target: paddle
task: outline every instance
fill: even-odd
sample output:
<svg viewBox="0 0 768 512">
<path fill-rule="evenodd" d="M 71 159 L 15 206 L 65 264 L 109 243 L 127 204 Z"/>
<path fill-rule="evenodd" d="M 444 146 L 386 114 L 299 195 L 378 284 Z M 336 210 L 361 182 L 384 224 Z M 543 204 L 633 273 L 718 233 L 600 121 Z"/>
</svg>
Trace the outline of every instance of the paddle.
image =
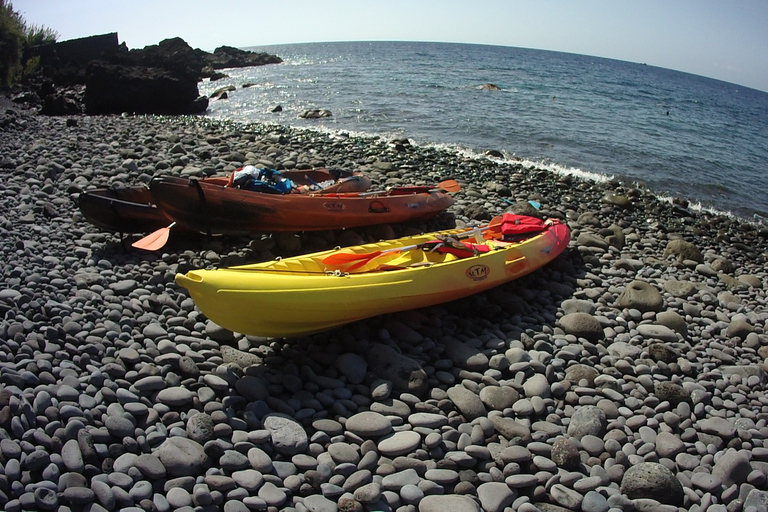
<svg viewBox="0 0 768 512">
<path fill-rule="evenodd" d="M 389 194 L 396 193 L 412 193 L 427 192 L 438 189 L 446 192 L 453 193 L 457 192 L 461 190 L 461 186 L 457 181 L 450 179 L 441 182 L 434 186 L 405 186 L 395 187 L 389 190 Z M 359 197 L 364 197 L 387 193 L 387 191 L 373 191 L 371 192 L 366 192 L 355 194 Z"/>
<path fill-rule="evenodd" d="M 453 193 L 461 190 L 461 186 L 457 181 L 452 179 L 448 179 L 438 183 L 437 187 L 432 187 L 434 188 L 441 189 L 447 192 Z"/>
<path fill-rule="evenodd" d="M 349 269 L 351 270 L 363 266 L 374 259 L 385 254 L 410 250 L 418 248 L 423 244 L 413 245 L 382 250 L 362 254 L 346 253 L 335 253 L 326 257 L 322 262 L 332 265 L 343 265 L 355 262 Z M 478 231 L 485 231 L 496 228 L 502 224 L 502 216 L 496 216 L 486 226 L 469 230 L 458 235 L 460 238 L 471 236 Z"/>
<path fill-rule="evenodd" d="M 155 251 L 163 247 L 168 241 L 170 230 L 175 226 L 176 222 L 173 222 L 168 226 L 155 231 L 131 244 L 135 248 L 151 251 Z"/>
</svg>

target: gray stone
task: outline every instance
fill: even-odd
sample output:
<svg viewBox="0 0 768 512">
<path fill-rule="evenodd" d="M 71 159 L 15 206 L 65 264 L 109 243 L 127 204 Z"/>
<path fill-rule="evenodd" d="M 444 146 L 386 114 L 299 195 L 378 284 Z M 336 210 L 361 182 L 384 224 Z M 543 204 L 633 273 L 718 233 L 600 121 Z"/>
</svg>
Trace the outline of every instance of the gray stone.
<svg viewBox="0 0 768 512">
<path fill-rule="evenodd" d="M 327 446 L 327 451 L 336 464 L 348 463 L 355 464 L 360 461 L 360 455 L 356 447 L 348 443 L 342 442 L 335 443 L 332 443 Z"/>
<path fill-rule="evenodd" d="M 586 380 L 588 386 L 591 387 L 595 385 L 595 380 L 599 374 L 593 367 L 583 364 L 574 364 L 567 367 L 565 371 L 565 379 L 574 384 L 579 384 L 582 380 Z"/>
<path fill-rule="evenodd" d="M 618 308 L 636 309 L 642 312 L 661 311 L 663 304 L 663 298 L 660 292 L 650 284 L 643 281 L 635 280 L 628 284 L 618 297 L 617 304 Z"/>
<path fill-rule="evenodd" d="M 749 453 L 744 451 L 728 450 L 717 460 L 712 470 L 712 475 L 718 477 L 723 483 L 727 487 L 735 484 L 740 485 L 747 481 L 747 477 L 752 470 Z"/>
<path fill-rule="evenodd" d="M 82 473 L 85 467 L 85 463 L 78 443 L 76 439 L 70 439 L 64 443 L 61 452 L 62 461 L 67 469 L 68 470 L 77 473 Z"/>
<path fill-rule="evenodd" d="M 743 510 L 750 510 L 750 507 L 754 507 L 754 512 L 768 512 L 768 491 L 766 491 L 755 489 L 749 491 L 743 505 Z"/>
<path fill-rule="evenodd" d="M 511 386 L 485 386 L 480 391 L 478 396 L 487 409 L 494 410 L 503 410 L 513 406 L 520 398 L 519 392 Z"/>
<path fill-rule="evenodd" d="M 170 437 L 160 446 L 156 454 L 160 460 L 170 476 L 195 476 L 204 473 L 206 469 L 210 466 L 211 461 L 200 444 L 188 438 L 176 437 Z"/>
<path fill-rule="evenodd" d="M 287 498 L 287 495 L 284 490 L 278 487 L 273 482 L 265 482 L 258 491 L 258 497 L 264 500 L 265 503 L 270 506 L 277 507 L 281 506 Z"/>
<path fill-rule="evenodd" d="M 273 467 L 272 461 L 269 455 L 260 448 L 256 447 L 253 447 L 246 453 L 252 468 L 260 473 L 267 474 L 271 472 Z"/>
<path fill-rule="evenodd" d="M 578 407 L 573 414 L 567 429 L 568 434 L 578 439 L 586 435 L 593 435 L 599 437 L 603 436 L 607 423 L 605 412 L 596 406 L 587 405 Z"/>
<path fill-rule="evenodd" d="M 656 452 L 660 457 L 674 460 L 677 455 L 685 451 L 685 444 L 677 435 L 667 432 L 659 432 L 656 437 Z"/>
<path fill-rule="evenodd" d="M 523 381 L 523 387 L 526 397 L 531 398 L 535 397 L 548 398 L 551 396 L 550 385 L 545 375 L 537 373 Z"/>
<path fill-rule="evenodd" d="M 481 512 L 480 506 L 468 496 L 451 494 L 449 495 L 429 495 L 424 497 L 419 504 L 418 512 L 444 512 L 448 511 L 455 512 Z"/>
<path fill-rule="evenodd" d="M 688 332 L 688 326 L 686 320 L 678 313 L 675 311 L 670 310 L 661 312 L 656 315 L 656 320 L 659 324 L 669 328 L 678 333 L 681 334 L 684 339 L 687 338 Z"/>
<path fill-rule="evenodd" d="M 676 406 L 681 403 L 686 402 L 690 402 L 690 393 L 677 383 L 669 382 L 660 382 L 655 384 L 654 388 L 654 392 L 659 399 L 663 401 L 669 401 L 672 405 Z"/>
<path fill-rule="evenodd" d="M 596 310 L 596 305 L 592 301 L 580 299 L 567 299 L 562 302 L 561 306 L 566 316 L 567 315 L 573 313 L 584 313 L 592 316 Z"/>
<path fill-rule="evenodd" d="M 215 438 L 214 430 L 215 424 L 213 419 L 208 413 L 199 413 L 191 416 L 187 421 L 186 430 L 188 437 L 193 440 L 202 445 Z"/>
<path fill-rule="evenodd" d="M 581 508 L 582 512 L 608 512 L 610 508 L 607 498 L 598 492 L 596 491 L 590 491 L 585 494 L 581 504 Z"/>
<path fill-rule="evenodd" d="M 302 453 L 306 448 L 308 444 L 308 437 L 306 432 L 300 423 L 287 415 L 275 413 L 276 414 L 269 414 L 264 418 L 263 423 L 264 428 L 270 432 L 272 443 L 276 450 L 281 453 L 288 455 L 294 455 L 298 453 Z"/>
<path fill-rule="evenodd" d="M 558 324 L 566 333 L 593 341 L 600 339 L 603 335 L 603 328 L 599 321 L 590 314 L 582 312 L 568 313 L 559 319 Z"/>
<path fill-rule="evenodd" d="M 353 353 L 347 353 L 340 355 L 336 362 L 336 368 L 353 384 L 358 384 L 362 383 L 366 375 L 368 367 L 367 361 L 360 355 Z"/>
<path fill-rule="evenodd" d="M 422 427 L 434 429 L 438 429 L 448 423 L 448 418 L 442 414 L 421 412 L 412 414 L 408 417 L 408 423 L 414 427 Z"/>
<path fill-rule="evenodd" d="M 448 389 L 447 393 L 449 398 L 465 418 L 470 421 L 485 415 L 486 411 L 485 407 L 479 396 L 468 389 L 461 385 L 457 385 Z"/>
<path fill-rule="evenodd" d="M 183 387 L 173 387 L 169 388 L 163 389 L 157 393 L 157 400 L 166 405 L 173 407 L 178 407 L 183 406 L 192 402 L 195 396 L 194 392 Z"/>
<path fill-rule="evenodd" d="M 732 318 L 730 323 L 726 329 L 726 336 L 731 337 L 737 337 L 743 340 L 751 333 L 754 332 L 754 328 L 750 323 L 745 315 L 741 314 L 737 314 Z"/>
<path fill-rule="evenodd" d="M 399 492 L 402 487 L 406 485 L 417 485 L 420 483 L 421 479 L 416 470 L 412 468 L 408 468 L 398 472 L 386 475 L 381 479 L 381 486 L 383 490 Z"/>
<path fill-rule="evenodd" d="M 497 416 L 493 416 L 489 418 L 496 432 L 509 441 L 518 439 L 524 443 L 531 441 L 531 432 L 529 427 L 511 418 Z"/>
<path fill-rule="evenodd" d="M 550 496 L 555 503 L 569 510 L 577 510 L 581 509 L 581 505 L 583 500 L 583 496 L 575 490 L 568 488 L 561 484 L 555 484 L 550 489 Z"/>
<path fill-rule="evenodd" d="M 247 375 L 238 379 L 235 383 L 235 389 L 245 398 L 250 402 L 261 401 L 266 401 L 270 395 L 266 382 L 258 377 Z"/>
<path fill-rule="evenodd" d="M 694 261 L 700 263 L 703 261 L 700 251 L 690 242 L 681 239 L 669 240 L 662 257 L 666 258 L 672 255 L 676 257 L 677 261 L 682 262 L 686 260 Z"/>
<path fill-rule="evenodd" d="M 551 459 L 556 465 L 565 469 L 575 470 L 581 462 L 579 450 L 572 438 L 565 437 L 559 437 L 553 443 L 551 451 Z"/>
<path fill-rule="evenodd" d="M 501 512 L 513 502 L 517 497 L 517 492 L 509 487 L 506 483 L 496 482 L 486 482 L 477 487 L 477 494 L 481 504 L 482 510 L 489 512 Z"/>
<path fill-rule="evenodd" d="M 373 482 L 358 487 L 354 492 L 354 497 L 356 501 L 365 504 L 369 504 L 376 503 L 381 498 L 382 490 L 380 484 Z"/>
<path fill-rule="evenodd" d="M 455 367 L 461 368 L 470 371 L 483 373 L 488 367 L 489 360 L 488 356 L 478 349 L 451 336 L 445 336 L 440 340 L 445 346 L 445 354 L 453 363 Z"/>
<path fill-rule="evenodd" d="M 257 491 L 264 481 L 263 476 L 260 472 L 254 469 L 245 469 L 232 472 L 232 479 L 237 485 L 251 492 Z"/>
<path fill-rule="evenodd" d="M 236 349 L 227 345 L 222 345 L 220 350 L 223 362 L 225 365 L 232 364 L 242 369 L 245 369 L 251 366 L 259 365 L 263 363 L 263 360 L 258 356 L 254 354 Z M 212 323 L 207 324 L 213 327 L 210 328 L 217 333 L 228 333 L 224 337 L 231 341 L 232 337 L 231 331 L 228 331 L 219 327 Z M 206 327 L 206 332 L 209 332 L 209 327 Z M 226 341 L 224 340 L 216 340 L 219 341 Z"/>
<path fill-rule="evenodd" d="M 345 428 L 356 435 L 366 438 L 373 437 L 380 437 L 389 434 L 392 430 L 392 422 L 381 413 L 370 411 L 363 411 L 352 416 L 346 420 Z"/>
<path fill-rule="evenodd" d="M 663 286 L 663 290 L 675 297 L 682 298 L 688 298 L 694 295 L 698 288 L 692 283 L 688 281 L 682 281 L 671 279 L 664 282 Z"/>
<path fill-rule="evenodd" d="M 150 480 L 159 480 L 166 477 L 167 472 L 159 458 L 153 454 L 144 453 L 139 455 L 134 462 L 135 466 L 142 474 L 146 478 Z"/>
<path fill-rule="evenodd" d="M 648 324 L 642 324 L 637 326 L 637 330 L 640 335 L 647 339 L 652 338 L 667 342 L 677 342 L 678 340 L 675 331 L 668 327 L 662 325 Z"/>
<path fill-rule="evenodd" d="M 631 499 L 651 498 L 667 505 L 682 506 L 684 494 L 682 485 L 672 472 L 661 464 L 650 462 L 643 462 L 629 467 L 625 472 L 621 482 L 621 492 Z"/>
<path fill-rule="evenodd" d="M 321 495 L 311 495 L 304 498 L 303 504 L 309 512 L 337 512 L 338 508 L 336 502 L 329 499 Z"/>
<path fill-rule="evenodd" d="M 421 436 L 417 433 L 413 431 L 400 431 L 389 435 L 380 440 L 377 446 L 380 453 L 387 457 L 394 457 L 407 454 L 413 452 L 421 443 Z"/>
</svg>

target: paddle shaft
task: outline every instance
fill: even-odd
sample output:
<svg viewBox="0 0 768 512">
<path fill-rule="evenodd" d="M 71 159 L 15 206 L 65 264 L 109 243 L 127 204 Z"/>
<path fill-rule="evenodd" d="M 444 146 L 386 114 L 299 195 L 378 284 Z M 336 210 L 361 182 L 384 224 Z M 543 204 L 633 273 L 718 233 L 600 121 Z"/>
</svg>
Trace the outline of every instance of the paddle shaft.
<svg viewBox="0 0 768 512">
<path fill-rule="evenodd" d="M 375 191 L 359 193 L 358 197 L 368 197 L 368 196 L 395 192 L 405 190 L 414 189 L 415 192 L 428 192 L 434 190 L 444 190 L 448 192 L 456 192 L 461 190 L 461 186 L 454 180 L 446 180 L 439 183 L 435 186 L 407 186 L 395 187 L 387 191 Z"/>
<path fill-rule="evenodd" d="M 366 264 L 370 261 L 385 254 L 416 249 L 424 245 L 424 243 L 407 246 L 394 248 L 363 254 L 339 253 L 330 255 L 323 260 L 323 263 L 336 264 L 340 265 L 354 263 L 350 269 L 357 268 Z M 465 232 L 457 234 L 458 238 L 467 238 L 472 236 L 479 232 L 483 232 L 496 227 L 501 224 L 501 217 L 499 216 L 491 220 L 488 225 L 481 227 L 476 227 Z"/>
</svg>

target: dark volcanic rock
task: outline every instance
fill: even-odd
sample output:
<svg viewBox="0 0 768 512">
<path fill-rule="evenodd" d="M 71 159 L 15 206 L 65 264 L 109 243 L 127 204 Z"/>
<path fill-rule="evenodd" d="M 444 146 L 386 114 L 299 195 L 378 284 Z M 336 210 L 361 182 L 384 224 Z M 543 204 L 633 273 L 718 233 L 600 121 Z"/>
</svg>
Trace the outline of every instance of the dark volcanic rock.
<svg viewBox="0 0 768 512">
<path fill-rule="evenodd" d="M 41 105 L 41 113 L 49 115 L 69 115 L 84 112 L 88 114 L 136 113 L 173 114 L 189 114 L 205 112 L 209 100 L 199 95 L 197 85 L 201 78 L 213 76 L 215 69 L 261 65 L 282 62 L 279 57 L 261 52 L 251 52 L 225 46 L 216 49 L 213 54 L 191 48 L 182 38 L 170 38 L 141 49 L 128 50 L 125 44 L 118 44 L 117 34 L 113 33 L 37 47 L 31 56 L 40 56 L 43 83 L 52 86 L 39 88 L 25 103 Z M 85 83 L 85 92 L 71 89 Z"/>
<path fill-rule="evenodd" d="M 43 75 L 53 80 L 56 84 L 65 86 L 84 83 L 86 66 L 92 61 L 103 58 L 127 49 L 123 46 L 119 45 L 117 32 L 74 39 L 50 44 L 34 46 L 28 49 L 25 54 L 26 59 L 38 57 L 41 70 Z"/>
<path fill-rule="evenodd" d="M 186 114 L 202 112 L 207 108 L 207 97 L 198 101 L 199 96 L 196 82 L 185 78 L 163 68 L 148 68 L 140 66 L 113 65 L 101 62 L 94 62 L 88 67 L 85 97 L 85 109 L 88 114 L 103 114 L 129 112 L 137 113 L 176 114 Z"/>
<path fill-rule="evenodd" d="M 238 67 L 260 66 L 261 65 L 279 63 L 283 62 L 280 57 L 263 52 L 251 52 L 228 46 L 222 46 L 215 49 L 213 54 L 204 54 L 205 65 L 213 70 L 220 69 Z"/>
<path fill-rule="evenodd" d="M 202 112 L 207 108 L 207 99 L 199 97 L 197 86 L 203 62 L 199 51 L 193 49 L 181 39 L 176 38 L 163 41 L 157 45 L 115 56 L 108 61 L 94 61 L 89 64 L 86 73 L 85 109 L 88 114 L 104 114 L 128 112 L 166 114 L 188 114 Z"/>
</svg>

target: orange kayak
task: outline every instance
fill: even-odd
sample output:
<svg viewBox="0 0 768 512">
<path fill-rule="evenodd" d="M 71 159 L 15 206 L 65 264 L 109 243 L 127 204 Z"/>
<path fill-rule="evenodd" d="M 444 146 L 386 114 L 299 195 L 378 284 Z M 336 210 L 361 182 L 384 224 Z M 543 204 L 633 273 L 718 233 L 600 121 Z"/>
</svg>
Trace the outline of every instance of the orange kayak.
<svg viewBox="0 0 768 512">
<path fill-rule="evenodd" d="M 254 233 L 310 231 L 339 229 L 419 220 L 434 217 L 452 205 L 453 197 L 433 187 L 401 187 L 378 193 L 268 194 L 239 189 L 206 180 L 160 177 L 151 180 L 150 189 L 157 205 L 179 225 L 185 228 L 211 234 L 240 235 Z"/>
<path fill-rule="evenodd" d="M 150 190 L 145 184 L 136 186 L 100 188 L 86 191 L 78 196 L 78 206 L 85 219 L 100 229 L 121 233 L 137 233 L 152 232 L 167 226 L 173 221 L 163 210 L 157 206 Z M 315 193 L 346 193 L 363 192 L 371 186 L 371 179 L 359 173 L 345 170 L 321 168 L 303 170 L 294 169 L 280 171 L 280 175 L 289 179 L 302 190 L 310 190 L 315 189 Z M 200 179 L 201 182 L 219 187 L 232 186 L 235 173 L 230 176 L 217 176 Z M 189 230 L 196 232 L 200 230 L 195 227 Z M 184 230 L 183 226 L 179 226 L 179 230 Z"/>
</svg>

